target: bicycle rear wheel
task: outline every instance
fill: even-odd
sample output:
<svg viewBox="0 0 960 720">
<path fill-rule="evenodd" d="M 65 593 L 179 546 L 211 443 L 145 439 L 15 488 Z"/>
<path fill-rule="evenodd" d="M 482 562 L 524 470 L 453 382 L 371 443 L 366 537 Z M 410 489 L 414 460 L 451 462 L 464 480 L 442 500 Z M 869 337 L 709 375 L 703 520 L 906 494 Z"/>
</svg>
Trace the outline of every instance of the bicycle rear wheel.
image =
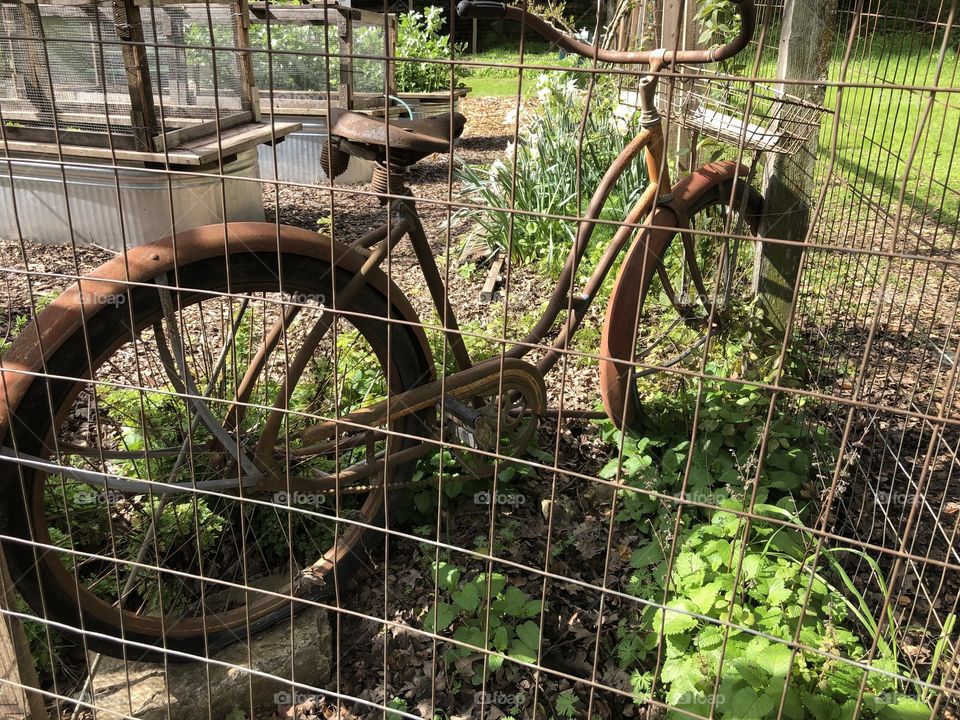
<svg viewBox="0 0 960 720">
<path fill-rule="evenodd" d="M 1 509 L 7 534 L 21 539 L 4 545 L 19 590 L 39 617 L 116 640 L 86 636 L 86 647 L 113 655 L 158 660 L 163 649 L 202 656 L 282 617 L 303 605 L 292 598 L 330 598 L 365 558 L 364 547 L 384 546 L 383 528 L 396 494 L 383 488 L 410 478 L 413 462 L 388 467 L 387 478 L 371 476 L 364 487 L 340 488 L 338 476 L 390 453 L 414 446 L 426 431 L 426 416 L 412 414 L 364 434 L 364 443 L 331 444 L 323 449 L 304 448 L 299 433 L 307 427 L 376 402 L 430 380 L 431 369 L 412 327 L 383 319 L 407 317 L 369 284 L 362 288 L 345 313 L 327 309 L 353 276 L 316 258 L 273 252 L 232 253 L 194 262 L 155 280 L 171 289 L 139 286 L 109 299 L 48 358 L 44 375 L 33 380 L 19 404 L 4 445 L 20 453 L 22 463 L 0 462 L 0 476 L 8 489 Z M 280 389 L 289 380 L 289 399 L 281 405 L 283 420 L 273 437 L 263 438 Z M 291 360 L 307 342 L 309 360 L 298 378 L 289 377 Z M 259 447 L 261 456 L 255 465 L 273 465 L 270 485 L 249 480 L 258 473 L 251 460 Z M 327 332 L 310 334 L 323 322 Z"/>
</svg>

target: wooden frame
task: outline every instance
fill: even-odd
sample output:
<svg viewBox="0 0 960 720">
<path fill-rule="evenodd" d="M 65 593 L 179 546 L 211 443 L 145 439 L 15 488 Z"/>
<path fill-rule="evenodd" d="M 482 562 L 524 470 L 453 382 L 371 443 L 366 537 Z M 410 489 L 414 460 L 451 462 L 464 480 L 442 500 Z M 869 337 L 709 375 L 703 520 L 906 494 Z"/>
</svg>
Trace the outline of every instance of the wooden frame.
<svg viewBox="0 0 960 720">
<path fill-rule="evenodd" d="M 383 108 L 383 94 L 357 93 L 354 87 L 354 24 L 384 28 L 386 35 L 385 57 L 391 58 L 396 47 L 397 21 L 395 15 L 362 10 L 333 2 L 316 2 L 301 6 L 280 6 L 271 4 L 267 10 L 266 2 L 250 2 L 249 7 L 252 23 L 265 24 L 268 18 L 271 25 L 336 25 L 339 45 L 339 88 L 335 94 L 329 92 L 329 88 L 302 91 L 274 90 L 271 98 L 261 99 L 260 108 L 262 113 L 326 116 L 328 107 L 337 107 L 355 110 L 374 110 Z M 396 95 L 394 64 L 387 58 L 385 64 L 387 94 Z"/>
<path fill-rule="evenodd" d="M 20 143 L 56 143 L 73 147 L 88 146 L 152 154 L 259 120 L 260 106 L 249 50 L 249 13 L 247 0 L 223 0 L 218 4 L 230 9 L 237 50 L 216 50 L 218 58 L 227 53 L 235 56 L 240 108 L 226 109 L 211 94 L 190 86 L 186 50 L 174 47 L 175 72 L 162 67 L 160 77 L 152 78 L 151 69 L 157 65 L 150 39 L 145 37 L 144 24 L 149 20 L 164 23 L 165 45 L 184 45 L 184 27 L 192 7 L 208 7 L 202 3 L 179 0 L 112 0 L 114 36 L 91 31 L 89 44 L 96 80 L 97 110 L 84 89 L 59 85 L 50 68 L 50 44 L 78 42 L 72 39 L 46 37 L 42 19 L 60 17 L 89 22 L 92 28 L 103 22 L 102 10 L 111 6 L 86 0 L 0 0 L 0 13 L 12 33 L 0 39 L 13 59 L 11 70 L 17 97 L 5 97 L 2 101 L 5 139 Z M 120 91 L 121 85 L 108 85 L 100 47 L 118 47 L 126 73 L 126 92 Z M 156 89 L 163 93 L 158 107 Z"/>
</svg>

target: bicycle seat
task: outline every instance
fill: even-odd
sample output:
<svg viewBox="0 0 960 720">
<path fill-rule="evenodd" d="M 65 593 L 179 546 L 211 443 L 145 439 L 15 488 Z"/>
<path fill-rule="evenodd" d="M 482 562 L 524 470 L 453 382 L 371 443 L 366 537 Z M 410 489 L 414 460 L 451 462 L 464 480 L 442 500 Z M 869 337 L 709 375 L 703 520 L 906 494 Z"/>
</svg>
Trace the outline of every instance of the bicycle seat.
<svg viewBox="0 0 960 720">
<path fill-rule="evenodd" d="M 388 126 L 384 119 L 377 118 L 343 109 L 333 108 L 330 114 L 330 136 L 342 138 L 363 151 L 361 156 L 382 162 L 386 161 L 386 146 L 390 147 L 390 164 L 402 166 L 411 165 L 433 153 L 449 151 L 452 142 L 462 134 L 466 121 L 466 117 L 459 113 L 448 113 L 430 118 L 414 120 L 391 119 Z M 349 153 L 358 154 L 355 149 L 348 146 L 340 146 Z"/>
</svg>

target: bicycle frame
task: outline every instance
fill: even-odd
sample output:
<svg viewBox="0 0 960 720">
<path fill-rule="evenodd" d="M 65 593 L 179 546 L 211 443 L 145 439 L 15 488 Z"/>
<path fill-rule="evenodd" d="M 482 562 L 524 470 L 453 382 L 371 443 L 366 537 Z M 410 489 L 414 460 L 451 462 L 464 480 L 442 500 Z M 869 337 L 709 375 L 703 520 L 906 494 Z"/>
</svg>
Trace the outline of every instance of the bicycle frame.
<svg viewBox="0 0 960 720">
<path fill-rule="evenodd" d="M 505 357 L 520 359 L 539 347 L 562 312 L 568 313 L 564 326 L 536 367 L 541 374 L 546 374 L 555 366 L 569 341 L 581 324 L 615 262 L 643 220 L 649 216 L 658 199 L 666 200 L 672 190 L 664 152 L 664 135 L 660 117 L 653 105 L 657 76 L 649 75 L 643 81 L 643 129 L 629 142 L 610 166 L 594 192 L 584 217 L 579 221 L 576 237 L 546 308 L 530 332 L 504 353 Z M 445 319 L 444 331 L 459 371 L 467 370 L 473 364 L 466 349 L 455 313 L 448 301 L 445 287 L 413 200 L 406 198 L 393 198 L 389 204 L 390 211 L 397 213 L 399 220 L 390 224 L 385 223 L 354 243 L 353 247 L 372 248 L 390 236 L 405 235 L 410 239 L 439 317 Z M 585 284 L 582 294 L 574 295 L 575 279 L 600 216 L 617 181 L 641 152 L 645 153 L 649 182 L 607 246 L 598 264 Z"/>
</svg>

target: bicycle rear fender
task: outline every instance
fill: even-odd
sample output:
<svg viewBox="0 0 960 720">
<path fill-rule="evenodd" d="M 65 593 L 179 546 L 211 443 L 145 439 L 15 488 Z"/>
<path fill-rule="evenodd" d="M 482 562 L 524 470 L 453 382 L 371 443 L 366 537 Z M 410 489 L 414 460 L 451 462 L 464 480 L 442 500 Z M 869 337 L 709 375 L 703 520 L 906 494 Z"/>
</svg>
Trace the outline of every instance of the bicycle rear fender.
<svg viewBox="0 0 960 720">
<path fill-rule="evenodd" d="M 706 165 L 678 182 L 668 200 L 659 204 L 647 227 L 637 234 L 618 273 L 607 307 L 601 338 L 600 357 L 600 391 L 605 411 L 619 429 L 629 428 L 634 421 L 634 409 L 630 394 L 632 381 L 631 372 L 639 309 L 642 303 L 641 289 L 646 287 L 667 245 L 676 234 L 675 228 L 686 228 L 688 221 L 688 209 L 699 195 L 726 181 L 748 176 L 749 168 L 734 162 L 720 162 Z"/>
<path fill-rule="evenodd" d="M 30 322 L 0 360 L 0 440 L 6 438 L 10 418 L 37 374 L 42 372 L 46 362 L 63 342 L 106 306 L 104 298 L 121 298 L 132 285 L 150 283 L 161 273 L 168 272 L 171 284 L 175 282 L 173 271 L 177 265 L 184 265 L 229 253 L 282 252 L 334 262 L 336 267 L 352 273 L 358 272 L 366 258 L 364 254 L 312 231 L 288 226 L 256 222 L 214 224 L 190 229 L 156 242 L 136 247 L 98 267 L 64 292 Z M 428 367 L 433 367 L 432 352 L 415 311 L 401 290 L 378 268 L 368 273 L 367 280 L 384 298 L 388 298 L 397 314 L 393 319 L 410 324 L 419 341 Z"/>
</svg>

